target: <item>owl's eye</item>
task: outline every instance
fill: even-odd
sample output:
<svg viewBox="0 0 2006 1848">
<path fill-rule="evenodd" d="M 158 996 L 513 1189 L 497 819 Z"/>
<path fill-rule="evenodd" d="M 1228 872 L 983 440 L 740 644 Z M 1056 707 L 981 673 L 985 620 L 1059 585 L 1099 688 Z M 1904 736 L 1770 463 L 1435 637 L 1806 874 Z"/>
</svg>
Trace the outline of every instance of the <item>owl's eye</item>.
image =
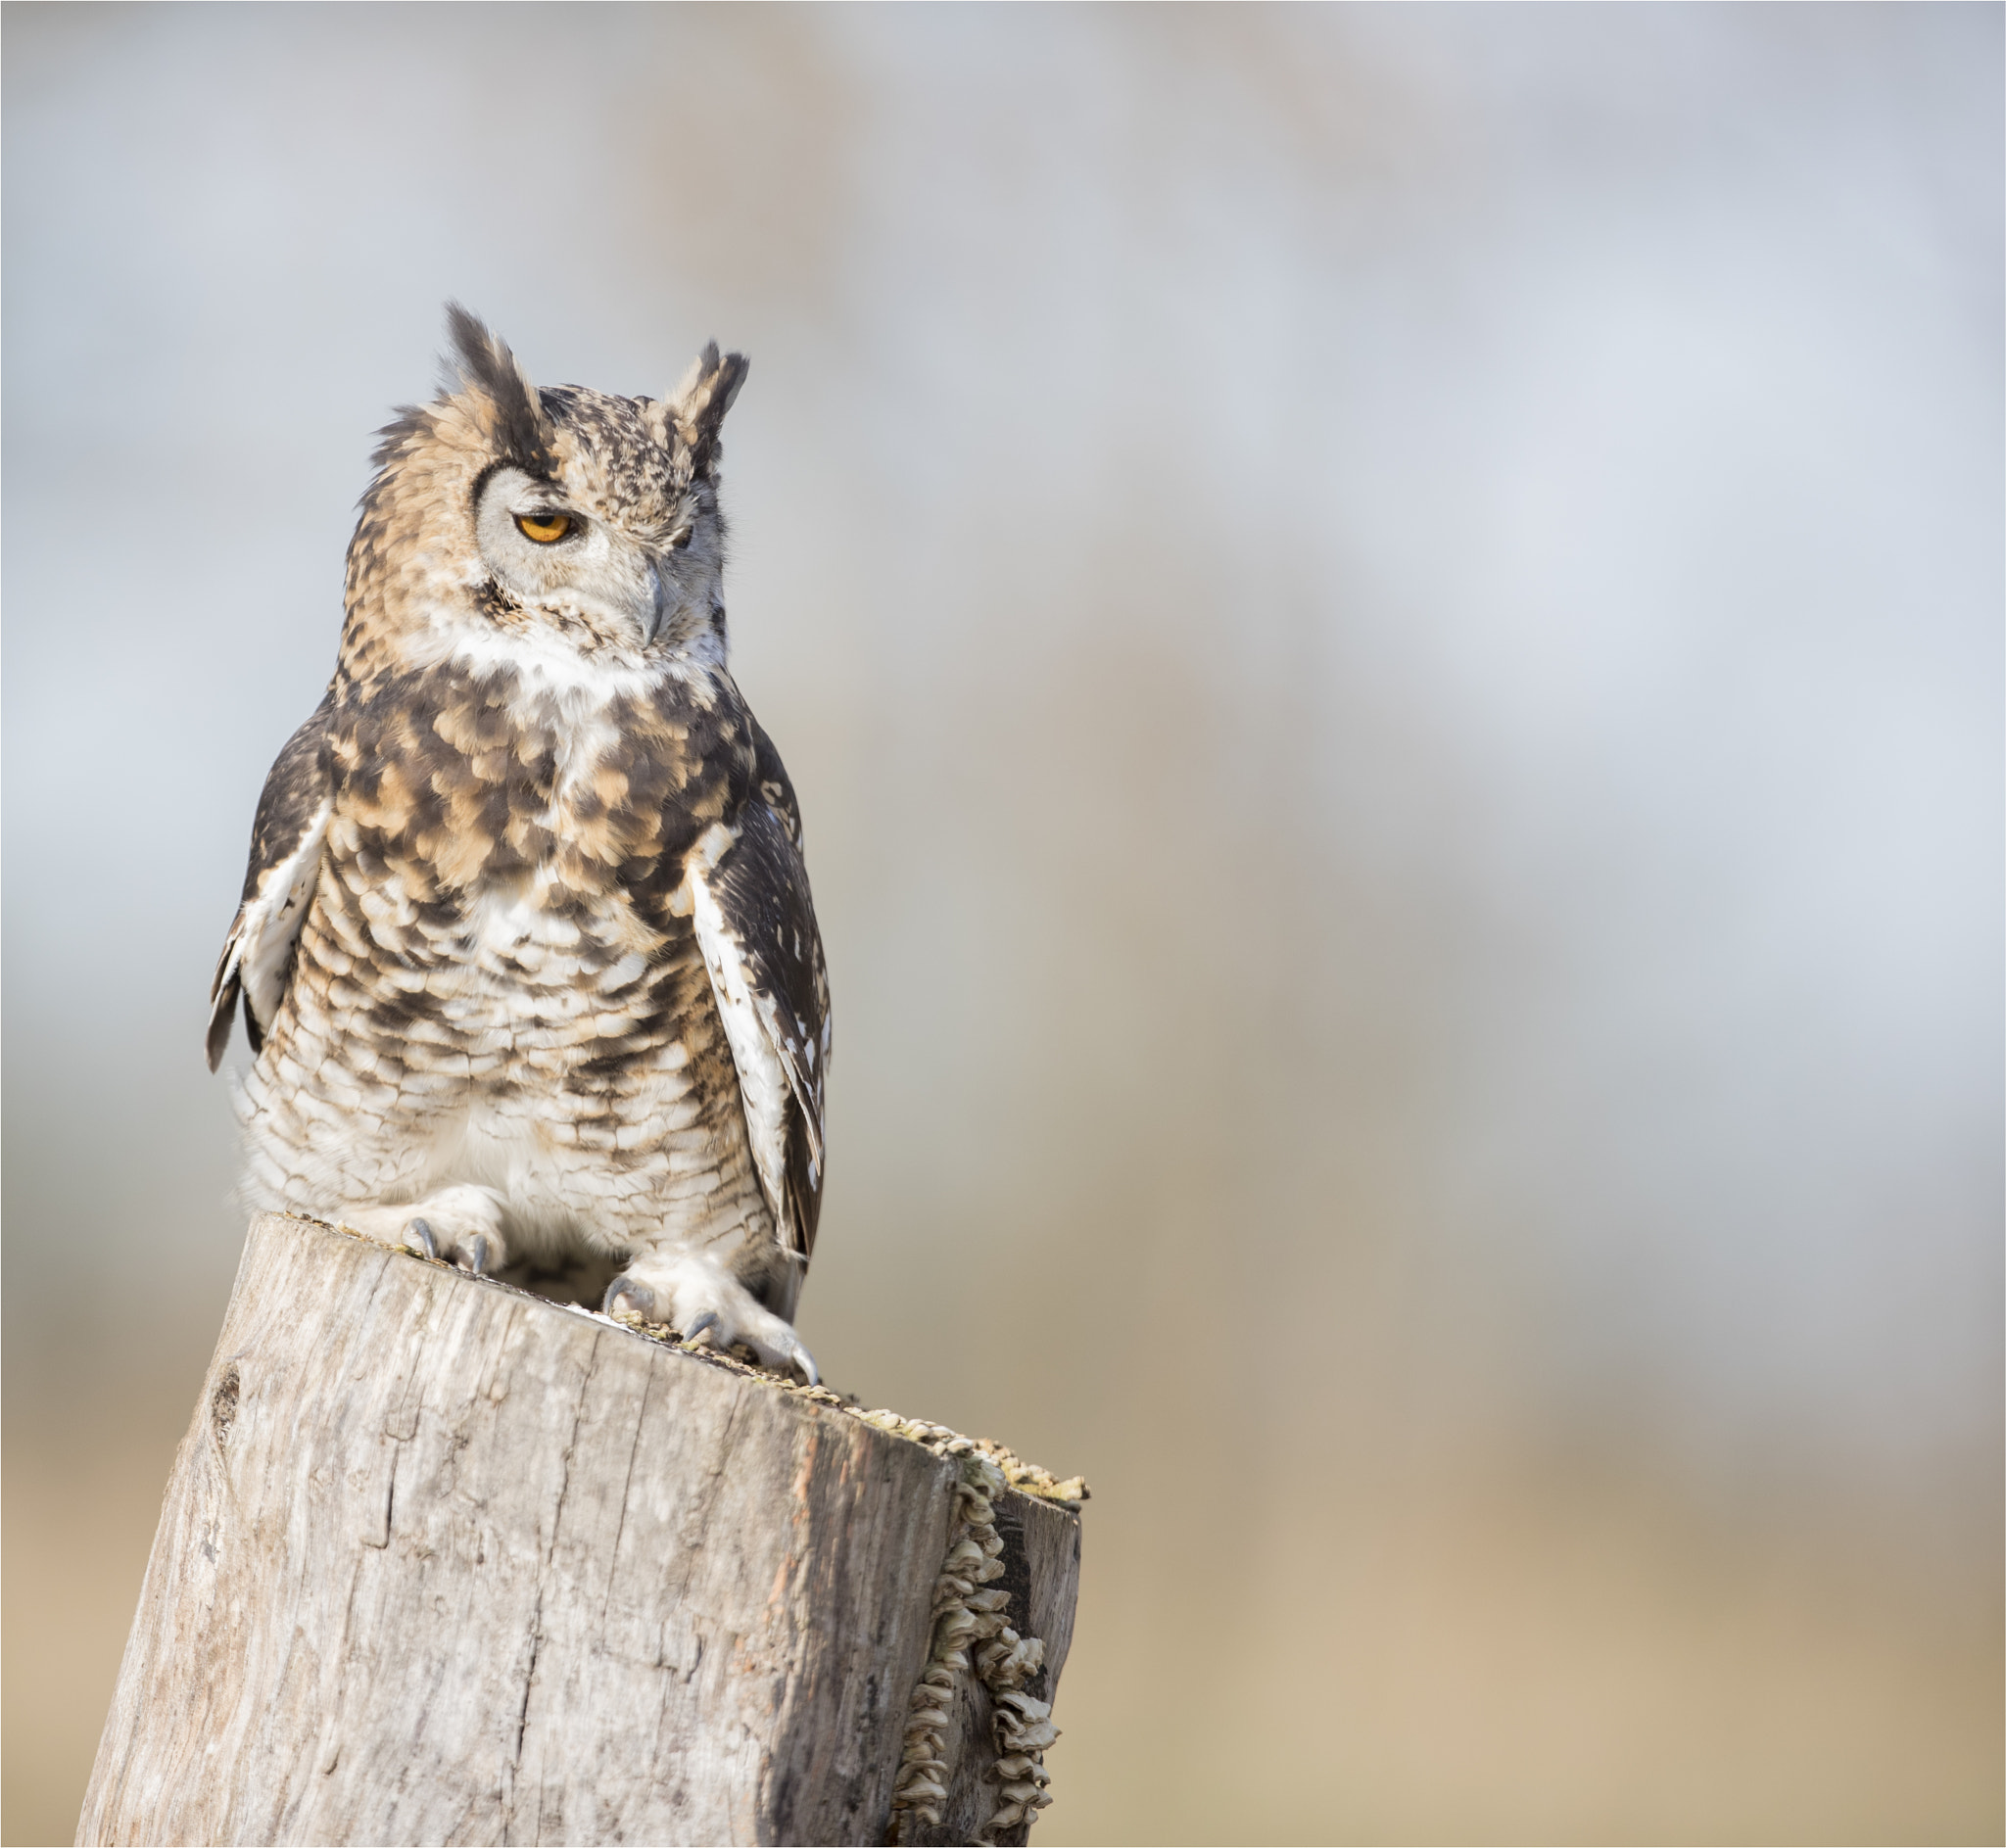
<svg viewBox="0 0 2006 1848">
<path fill-rule="evenodd" d="M 564 538 L 572 529 L 574 519 L 568 513 L 552 510 L 541 510 L 536 512 L 520 513 L 514 516 L 519 531 L 530 540 L 541 545 L 552 544 Z"/>
<path fill-rule="evenodd" d="M 670 549 L 679 551 L 688 547 L 691 543 L 693 535 L 692 529 L 686 527 L 683 531 L 674 537 L 670 543 Z"/>
</svg>

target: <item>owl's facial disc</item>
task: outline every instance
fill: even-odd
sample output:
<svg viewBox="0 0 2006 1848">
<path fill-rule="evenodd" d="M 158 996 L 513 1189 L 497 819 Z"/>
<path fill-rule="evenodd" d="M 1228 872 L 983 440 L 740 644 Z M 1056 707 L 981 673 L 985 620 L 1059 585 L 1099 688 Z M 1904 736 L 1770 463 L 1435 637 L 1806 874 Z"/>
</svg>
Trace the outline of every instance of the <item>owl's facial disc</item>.
<svg viewBox="0 0 2006 1848">
<path fill-rule="evenodd" d="M 657 634 L 676 595 L 652 550 L 627 534 L 567 504 L 560 489 L 511 466 L 496 469 L 483 484 L 475 513 L 477 545 L 483 562 L 501 587 L 522 605 L 574 609 L 645 646 Z"/>
</svg>

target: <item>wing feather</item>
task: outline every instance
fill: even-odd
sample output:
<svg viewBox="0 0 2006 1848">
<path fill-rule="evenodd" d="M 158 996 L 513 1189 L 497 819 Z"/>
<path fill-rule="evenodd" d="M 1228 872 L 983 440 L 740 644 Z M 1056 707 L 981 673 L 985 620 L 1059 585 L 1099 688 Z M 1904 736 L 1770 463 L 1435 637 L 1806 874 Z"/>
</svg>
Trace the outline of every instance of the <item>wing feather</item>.
<svg viewBox="0 0 2006 1848">
<path fill-rule="evenodd" d="M 267 776 L 256 816 L 243 895 L 213 977 L 206 1050 L 210 1068 L 215 1070 L 227 1046 L 241 993 L 247 1036 L 254 1054 L 259 1052 L 290 979 L 294 950 L 311 898 L 332 808 L 332 767 L 326 740 L 330 699 L 326 699 L 291 737 Z"/>
<path fill-rule="evenodd" d="M 696 928 L 738 1067 L 755 1163 L 787 1247 L 805 1260 L 812 1255 L 824 1179 L 826 1080 L 831 1049 L 829 983 L 802 849 L 797 809 L 777 755 L 761 731 L 755 784 L 735 820 L 731 839 L 707 867 L 699 857 L 691 863 Z"/>
</svg>

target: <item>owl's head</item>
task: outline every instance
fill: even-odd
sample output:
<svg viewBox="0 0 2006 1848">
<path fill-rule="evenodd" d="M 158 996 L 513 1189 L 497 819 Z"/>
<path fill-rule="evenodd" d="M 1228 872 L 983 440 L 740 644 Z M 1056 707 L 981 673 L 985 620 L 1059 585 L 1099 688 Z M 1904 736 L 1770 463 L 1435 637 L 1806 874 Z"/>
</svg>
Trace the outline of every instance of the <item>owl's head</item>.
<svg viewBox="0 0 2006 1848">
<path fill-rule="evenodd" d="M 449 305 L 449 377 L 432 404 L 406 408 L 383 433 L 349 560 L 350 620 L 385 618 L 407 653 L 435 653 L 481 640 L 535 640 L 631 660 L 723 653 L 723 525 L 716 493 L 720 426 L 749 369 L 745 357 L 708 347 L 665 399 L 622 398 L 575 386 L 536 388 L 507 347 L 458 305 Z"/>
</svg>

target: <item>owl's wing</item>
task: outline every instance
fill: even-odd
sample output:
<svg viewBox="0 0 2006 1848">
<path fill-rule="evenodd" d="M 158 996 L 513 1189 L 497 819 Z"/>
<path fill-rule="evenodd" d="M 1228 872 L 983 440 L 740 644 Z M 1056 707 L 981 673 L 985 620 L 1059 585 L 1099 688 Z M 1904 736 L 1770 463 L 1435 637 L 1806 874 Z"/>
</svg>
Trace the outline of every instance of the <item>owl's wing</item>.
<svg viewBox="0 0 2006 1848">
<path fill-rule="evenodd" d="M 695 926 L 737 1066 L 755 1163 L 785 1246 L 805 1263 L 813 1249 L 824 1178 L 825 1087 L 831 1048 L 829 983 L 804 860 L 793 791 L 769 741 L 760 731 L 754 786 L 731 824 L 713 830 L 714 858 L 700 850 L 690 862 Z"/>
<path fill-rule="evenodd" d="M 286 744 L 268 774 L 256 816 L 242 900 L 219 959 L 211 989 L 212 1011 L 207 1036 L 208 1064 L 215 1071 L 227 1046 L 240 991 L 243 997 L 246 1032 L 254 1054 L 259 1052 L 290 979 L 294 951 L 312 894 L 333 804 L 333 777 L 327 738 L 331 693 Z"/>
</svg>

